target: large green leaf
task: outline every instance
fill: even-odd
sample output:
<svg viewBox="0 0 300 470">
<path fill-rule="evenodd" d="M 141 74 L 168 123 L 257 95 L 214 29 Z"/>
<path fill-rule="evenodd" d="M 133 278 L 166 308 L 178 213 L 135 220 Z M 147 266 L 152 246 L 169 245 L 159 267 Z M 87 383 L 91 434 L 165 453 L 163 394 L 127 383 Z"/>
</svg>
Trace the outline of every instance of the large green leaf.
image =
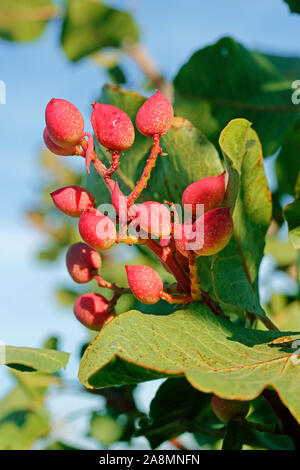
<svg viewBox="0 0 300 470">
<path fill-rule="evenodd" d="M 40 349 L 21 347 L 8 346 L 0 345 L 0 356 L 1 360 L 0 364 L 4 364 L 15 369 L 27 371 L 37 371 L 49 373 L 55 372 L 62 367 L 65 367 L 68 361 L 69 355 L 68 353 L 58 351 L 49 349 Z"/>
<path fill-rule="evenodd" d="M 281 144 L 285 136 L 299 115 L 299 107 L 291 103 L 291 88 L 290 83 L 285 81 L 267 58 L 261 54 L 251 52 L 231 38 L 223 38 L 216 43 L 194 53 L 188 62 L 181 68 L 174 81 L 176 93 L 175 110 L 178 114 L 189 119 L 211 139 L 216 142 L 221 130 L 231 119 L 243 117 L 253 122 L 253 126 L 260 136 L 266 156 L 275 152 Z"/>
<path fill-rule="evenodd" d="M 261 145 L 258 137 L 248 121 L 241 119 L 235 119 L 229 123 L 222 132 L 219 140 L 229 174 L 229 187 L 227 197 L 231 206 L 237 193 L 237 197 L 233 216 L 235 227 L 234 234 L 245 269 L 248 278 L 251 283 L 257 283 L 258 269 L 263 255 L 265 242 L 264 240 L 266 232 L 271 221 L 272 208 L 271 197 L 264 171 Z"/>
<path fill-rule="evenodd" d="M 260 305 L 258 298 L 253 289 L 246 274 L 244 265 L 241 258 L 237 243 L 232 239 L 228 245 L 216 256 L 212 260 L 211 269 L 212 281 L 211 292 L 214 299 L 218 301 L 226 313 L 241 313 L 247 311 L 260 316 L 265 316 L 265 312 Z"/>
<path fill-rule="evenodd" d="M 144 197 L 151 200 L 181 202 L 181 197 L 184 190 L 190 183 L 204 177 L 219 175 L 223 170 L 223 166 L 215 148 L 197 128 L 188 121 L 176 116 L 172 127 L 168 133 L 161 138 L 161 145 L 163 150 L 168 156 L 159 156 L 157 163 L 151 174 L 151 182 L 143 193 Z M 136 137 L 133 147 L 122 156 L 118 178 L 121 189 L 127 194 L 134 188 L 135 184 L 141 175 L 152 145 L 151 139 L 143 136 L 136 130 Z M 145 98 L 137 93 L 123 90 L 116 86 L 106 85 L 101 96 L 101 102 L 119 107 L 127 113 L 134 122 L 138 110 L 143 103 Z M 100 177 L 94 171 L 86 177 L 85 185 L 96 197 L 98 203 L 109 201 L 108 194 Z M 104 149 L 97 146 L 99 157 L 107 162 L 107 154 Z"/>
<path fill-rule="evenodd" d="M 0 9 L 0 38 L 12 41 L 29 41 L 37 39 L 42 33 L 46 25 L 48 19 L 51 17 L 55 10 L 51 0 L 1 0 Z"/>
<path fill-rule="evenodd" d="M 293 354 L 295 350 L 288 347 L 287 336 L 290 341 L 300 338 L 300 334 L 252 330 L 234 324 L 224 317 L 216 317 L 206 306 L 199 304 L 192 304 L 188 307 L 167 316 L 158 316 L 146 315 L 133 311 L 120 315 L 106 325 L 84 353 L 79 370 L 80 381 L 88 388 L 98 388 L 139 382 L 164 377 L 185 376 L 194 388 L 207 393 L 212 392 L 223 398 L 249 400 L 258 396 L 265 387 L 272 386 L 277 390 L 282 400 L 300 423 L 300 376 Z"/>
<path fill-rule="evenodd" d="M 277 70 L 280 75 L 286 78 L 291 80 L 295 80 L 300 74 L 300 58 L 296 56 L 281 56 L 270 54 L 262 54 Z M 262 55 L 259 51 L 257 54 Z"/>
<path fill-rule="evenodd" d="M 137 435 L 144 435 L 149 441 L 153 449 L 163 442 L 178 436 L 187 431 L 192 432 L 197 430 L 197 425 L 205 421 L 211 410 L 210 403 L 211 395 L 200 392 L 194 388 L 183 378 L 173 379 L 175 378 L 166 381 L 161 385 L 151 403 L 149 418 L 140 420 Z"/>
<path fill-rule="evenodd" d="M 65 20 L 63 26 L 61 40 L 63 48 L 67 56 L 71 61 L 75 62 L 88 55 L 104 47 L 118 47 L 125 43 L 137 41 L 139 36 L 138 30 L 130 13 L 106 6 L 101 1 L 87 0 L 67 0 L 67 11 Z"/>
<path fill-rule="evenodd" d="M 233 209 L 234 233 L 230 243 L 222 251 L 212 258 L 205 259 L 199 258 L 197 262 L 203 289 L 209 291 L 227 313 L 233 312 L 242 314 L 245 310 L 255 314 L 264 316 L 265 314 L 259 303 L 258 296 L 258 274 L 260 263 L 264 253 L 265 235 L 271 220 L 271 213 L 272 209 L 270 192 L 267 183 L 262 163 L 262 151 L 258 137 L 251 127 L 251 123 L 244 119 L 233 119 L 222 132 L 219 140 L 229 178 L 224 203 Z"/>
<path fill-rule="evenodd" d="M 300 250 L 300 170 L 299 172 L 295 190 L 295 200 L 284 208 L 284 216 L 287 221 L 289 230 L 289 234 L 290 240 L 295 249 Z"/>
</svg>

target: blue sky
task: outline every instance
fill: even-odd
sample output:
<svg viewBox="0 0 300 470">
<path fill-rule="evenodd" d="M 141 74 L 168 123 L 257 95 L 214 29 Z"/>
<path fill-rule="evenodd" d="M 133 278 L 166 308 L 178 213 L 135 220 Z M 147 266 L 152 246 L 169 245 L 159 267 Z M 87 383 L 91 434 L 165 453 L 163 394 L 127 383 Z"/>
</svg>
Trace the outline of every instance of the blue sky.
<svg viewBox="0 0 300 470">
<path fill-rule="evenodd" d="M 51 265 L 39 264 L 34 260 L 36 249 L 43 242 L 41 237 L 25 220 L 24 209 L 34 205 L 43 178 L 38 163 L 38 154 L 43 147 L 44 111 L 47 102 L 53 97 L 64 98 L 73 102 L 83 113 L 88 123 L 90 104 L 97 96 L 105 80 L 105 75 L 88 58 L 75 65 L 68 62 L 58 44 L 60 21 L 55 21 L 48 26 L 41 40 L 33 43 L 17 44 L 0 41 L 0 55 L 1 59 L 0 80 L 5 81 L 7 89 L 7 103 L 0 106 L 0 144 L 1 198 L 2 220 L 0 225 L 1 257 L 1 321 L 0 340 L 9 344 L 38 347 L 49 334 L 56 334 L 62 338 L 62 349 L 71 352 L 87 337 L 83 329 L 55 300 L 52 293 L 58 284 L 69 282 L 62 258 L 59 264 Z M 207 2 L 196 0 L 127 0 L 115 0 L 106 3 L 131 9 L 142 31 L 142 43 L 146 46 L 165 75 L 171 79 L 194 51 L 226 35 L 230 35 L 248 47 L 286 55 L 300 55 L 300 15 L 290 14 L 287 5 L 281 0 L 255 0 L 244 2 L 237 0 L 211 0 Z M 3 367 L 0 371 L 1 388 L 0 396 L 9 388 L 10 382 Z M 67 376 L 74 379 L 77 372 L 77 358 L 73 357 L 66 371 Z M 53 400 L 51 406 L 59 417 L 66 405 L 66 401 Z M 151 386 L 143 388 L 142 400 L 147 404 L 153 391 Z M 131 61 L 127 59 L 126 64 L 133 78 L 140 73 Z M 82 399 L 73 398 L 66 408 L 77 408 Z M 271 165 L 267 177 L 272 178 Z"/>
</svg>

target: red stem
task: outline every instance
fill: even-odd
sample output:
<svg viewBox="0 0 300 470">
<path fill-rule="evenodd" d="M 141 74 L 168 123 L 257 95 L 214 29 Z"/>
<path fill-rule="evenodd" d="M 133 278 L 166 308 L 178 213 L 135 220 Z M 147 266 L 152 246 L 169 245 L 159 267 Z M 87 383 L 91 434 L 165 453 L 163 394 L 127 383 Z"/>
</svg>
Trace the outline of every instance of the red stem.
<svg viewBox="0 0 300 470">
<path fill-rule="evenodd" d="M 163 291 L 160 297 L 163 301 L 164 300 L 170 304 L 187 304 L 193 302 L 193 300 L 191 296 L 187 296 L 173 295 Z"/>
<path fill-rule="evenodd" d="M 162 248 L 157 241 L 152 239 L 148 239 L 145 244 L 154 253 L 158 256 L 161 261 L 174 276 L 186 294 L 190 296 L 190 282 L 189 278 L 177 262 L 172 253 L 172 249 L 171 251 L 169 247 Z"/>
<path fill-rule="evenodd" d="M 107 169 L 103 162 L 102 161 L 98 159 L 97 155 L 95 153 L 95 159 L 92 160 L 94 167 L 96 171 L 103 179 L 110 193 L 112 193 L 115 183 L 115 181 L 108 175 L 107 174 Z"/>
<path fill-rule="evenodd" d="M 110 168 L 109 167 L 106 171 L 106 177 L 110 177 L 118 170 L 120 162 L 119 160 L 120 158 L 120 153 L 117 151 L 112 151 L 112 162 Z"/>
<path fill-rule="evenodd" d="M 158 156 L 161 151 L 160 142 L 160 135 L 153 135 L 153 145 L 151 153 L 148 159 L 142 175 L 140 179 L 137 183 L 134 189 L 128 197 L 127 201 L 128 207 L 132 206 L 135 202 L 142 192 L 146 187 L 151 174 L 151 172 L 155 165 Z"/>
</svg>

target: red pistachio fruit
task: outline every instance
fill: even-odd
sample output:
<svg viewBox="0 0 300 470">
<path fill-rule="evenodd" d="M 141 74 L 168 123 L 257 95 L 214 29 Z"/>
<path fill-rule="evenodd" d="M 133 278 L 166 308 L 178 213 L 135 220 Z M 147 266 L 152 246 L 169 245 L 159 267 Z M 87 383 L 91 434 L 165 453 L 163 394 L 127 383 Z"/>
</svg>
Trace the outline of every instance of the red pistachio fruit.
<svg viewBox="0 0 300 470">
<path fill-rule="evenodd" d="M 84 243 L 80 242 L 70 246 L 67 252 L 66 257 L 66 263 L 69 273 L 74 281 L 78 283 L 87 283 L 93 279 L 94 274 L 96 274 L 101 265 L 101 258 L 99 253 L 91 248 Z"/>
<path fill-rule="evenodd" d="M 220 421 L 226 423 L 238 417 L 246 417 L 249 411 L 250 405 L 249 401 L 243 401 L 231 400 L 223 399 L 215 395 L 212 395 L 211 402 L 211 406 L 213 411 Z"/>
<path fill-rule="evenodd" d="M 79 221 L 79 231 L 82 238 L 89 246 L 97 250 L 106 250 L 112 247 L 116 240 L 116 228 L 114 222 L 107 216 L 102 213 L 99 210 L 93 209 L 82 212 Z"/>
<path fill-rule="evenodd" d="M 142 230 L 155 236 L 160 238 L 169 236 L 171 231 L 171 215 L 169 210 L 167 207 L 160 203 L 152 201 L 147 201 L 147 202 L 140 204 L 136 206 L 136 216 L 133 222 L 135 225 L 138 224 Z"/>
<path fill-rule="evenodd" d="M 139 265 L 131 266 L 125 265 L 129 286 L 133 294 L 137 299 L 143 303 L 148 304 L 154 304 L 158 302 L 163 291 L 163 283 L 158 273 L 151 268 L 147 266 L 143 265 Z"/>
<path fill-rule="evenodd" d="M 95 200 L 92 194 L 85 189 L 79 186 L 68 186 L 59 189 L 55 191 L 50 194 L 55 205 L 59 210 L 67 215 L 74 217 L 80 217 L 82 211 L 91 208 L 95 206 Z"/>
<path fill-rule="evenodd" d="M 73 104 L 66 100 L 62 99 L 53 99 L 48 104 L 46 108 L 45 117 L 47 130 L 50 138 L 57 146 L 68 148 L 77 144 L 83 139 L 84 129 L 84 120 L 80 112 Z"/>
<path fill-rule="evenodd" d="M 67 156 L 74 155 L 76 152 L 76 148 L 77 147 L 73 146 L 66 148 L 61 147 L 54 143 L 50 138 L 46 127 L 44 130 L 43 136 L 45 144 L 49 150 L 53 153 L 57 155 L 63 156 Z"/>
<path fill-rule="evenodd" d="M 209 256 L 218 253 L 227 245 L 231 238 L 233 231 L 233 223 L 229 207 L 224 207 L 211 210 L 205 213 L 196 220 L 193 225 L 189 224 L 185 226 L 176 225 L 174 234 L 176 247 L 179 252 L 188 257 L 188 251 L 192 249 L 197 256 Z"/>
<path fill-rule="evenodd" d="M 156 90 L 156 93 L 146 100 L 139 110 L 136 117 L 136 125 L 140 133 L 146 136 L 161 135 L 167 133 L 171 126 L 174 118 L 174 113 L 172 105 L 162 93 Z"/>
<path fill-rule="evenodd" d="M 126 113 L 113 105 L 94 103 L 93 106 L 93 110 L 91 120 L 96 137 L 100 144 L 110 150 L 121 152 L 121 151 L 125 151 L 131 147 L 134 141 L 135 133 L 132 121 Z"/>
<path fill-rule="evenodd" d="M 111 307 L 111 302 L 101 295 L 96 293 L 89 293 L 81 296 L 77 299 L 74 305 L 74 313 L 76 317 L 82 324 L 91 329 L 96 330 L 100 330 L 103 326 L 105 324 L 113 318 L 113 314 Z"/>
<path fill-rule="evenodd" d="M 216 177 L 210 177 L 204 178 L 189 185 L 185 190 L 182 196 L 182 204 L 185 211 L 190 212 L 196 215 L 197 209 L 197 205 L 204 204 L 204 212 L 207 212 L 209 210 L 220 207 L 223 201 L 225 192 L 225 172 L 220 175 Z"/>
</svg>

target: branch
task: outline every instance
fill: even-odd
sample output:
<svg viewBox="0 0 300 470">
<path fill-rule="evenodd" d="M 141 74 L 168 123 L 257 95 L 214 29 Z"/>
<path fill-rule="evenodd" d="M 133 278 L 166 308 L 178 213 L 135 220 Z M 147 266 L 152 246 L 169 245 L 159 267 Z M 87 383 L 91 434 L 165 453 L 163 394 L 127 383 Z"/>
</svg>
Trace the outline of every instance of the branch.
<svg viewBox="0 0 300 470">
<path fill-rule="evenodd" d="M 295 419 L 290 412 L 281 401 L 277 394 L 274 390 L 265 389 L 262 394 L 266 400 L 270 405 L 273 409 L 279 418 L 283 426 L 283 432 L 291 438 L 295 446 L 295 449 L 298 450 L 300 449 L 300 427 L 298 423 Z"/>
<path fill-rule="evenodd" d="M 131 45 L 124 46 L 124 51 L 132 57 L 144 73 L 151 81 L 155 86 L 156 88 L 160 89 L 163 94 L 168 98 L 170 102 L 173 102 L 173 88 L 171 84 L 168 84 L 160 73 L 154 61 L 150 56 L 147 50 L 140 44 L 135 44 Z"/>
</svg>

